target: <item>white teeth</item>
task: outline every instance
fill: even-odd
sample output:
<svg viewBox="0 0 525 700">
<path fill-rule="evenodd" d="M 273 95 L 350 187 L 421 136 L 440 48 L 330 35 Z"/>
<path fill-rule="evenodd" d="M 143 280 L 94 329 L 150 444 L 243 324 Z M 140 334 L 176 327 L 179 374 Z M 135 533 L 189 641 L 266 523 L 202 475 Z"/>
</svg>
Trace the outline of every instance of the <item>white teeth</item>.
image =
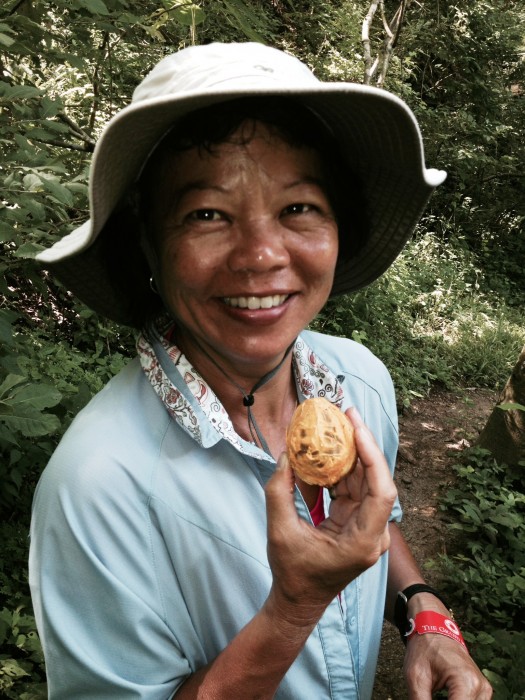
<svg viewBox="0 0 525 700">
<path fill-rule="evenodd" d="M 271 295 L 273 296 L 258 297 L 254 296 L 244 297 L 225 297 L 224 300 L 227 305 L 236 308 L 247 308 L 251 310 L 268 309 L 281 305 L 287 299 L 287 295 Z"/>
</svg>

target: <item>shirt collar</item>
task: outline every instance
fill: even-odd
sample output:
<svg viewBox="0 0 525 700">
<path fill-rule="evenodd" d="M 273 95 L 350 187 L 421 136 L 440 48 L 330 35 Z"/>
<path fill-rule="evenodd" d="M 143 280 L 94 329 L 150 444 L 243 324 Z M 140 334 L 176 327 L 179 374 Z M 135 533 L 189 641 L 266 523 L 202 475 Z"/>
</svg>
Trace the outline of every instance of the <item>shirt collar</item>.
<svg viewBox="0 0 525 700">
<path fill-rule="evenodd" d="M 203 447 L 211 447 L 221 439 L 225 439 L 241 452 L 257 459 L 271 459 L 265 452 L 255 445 L 242 439 L 237 433 L 224 407 L 218 397 L 176 345 L 170 341 L 174 326 L 171 320 L 163 318 L 154 323 L 139 335 L 137 349 L 143 371 L 157 394 L 170 414 L 180 427 Z M 325 365 L 300 334 L 292 348 L 292 360 L 299 400 L 322 396 L 341 407 L 343 397 L 343 391 L 340 379 Z"/>
</svg>

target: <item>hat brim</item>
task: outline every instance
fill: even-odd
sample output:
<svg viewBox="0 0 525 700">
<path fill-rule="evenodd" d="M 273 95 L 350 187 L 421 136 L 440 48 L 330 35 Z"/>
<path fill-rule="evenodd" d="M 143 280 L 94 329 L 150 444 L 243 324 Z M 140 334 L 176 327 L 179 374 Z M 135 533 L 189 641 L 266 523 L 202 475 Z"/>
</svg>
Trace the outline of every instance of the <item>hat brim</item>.
<svg viewBox="0 0 525 700">
<path fill-rule="evenodd" d="M 396 258 L 411 235 L 433 190 L 446 178 L 445 172 L 426 168 L 420 131 L 412 112 L 399 98 L 379 88 L 349 83 L 317 83 L 308 87 L 288 88 L 274 85 L 265 89 L 251 87 L 249 83 L 232 89 L 226 85 L 204 93 L 200 91 L 143 100 L 126 107 L 111 120 L 98 141 L 93 158 L 90 182 L 91 219 L 50 248 L 35 256 L 85 303 L 101 314 L 126 325 L 134 325 L 134 300 L 124 298 L 97 252 L 99 245 L 93 247 L 94 241 L 110 234 L 107 223 L 115 209 L 135 181 L 145 162 L 160 139 L 183 117 L 195 110 L 238 97 L 267 96 L 292 97 L 306 105 L 328 125 L 340 147 L 342 159 L 362 182 L 370 231 L 365 243 L 352 260 L 339 263 L 336 270 L 332 294 L 350 293 L 368 285 L 384 273 Z"/>
</svg>

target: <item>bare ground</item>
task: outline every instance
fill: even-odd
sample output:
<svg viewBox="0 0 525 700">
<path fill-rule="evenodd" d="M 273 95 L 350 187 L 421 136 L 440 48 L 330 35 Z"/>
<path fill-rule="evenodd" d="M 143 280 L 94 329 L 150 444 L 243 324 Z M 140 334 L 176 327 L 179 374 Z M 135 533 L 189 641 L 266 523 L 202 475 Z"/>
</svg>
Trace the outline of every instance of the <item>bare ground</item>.
<svg viewBox="0 0 525 700">
<path fill-rule="evenodd" d="M 448 535 L 443 517 L 438 508 L 440 494 L 453 484 L 454 474 L 451 467 L 457 461 L 459 452 L 474 442 L 485 423 L 497 399 L 497 392 L 483 389 L 465 389 L 454 392 L 434 391 L 429 398 L 417 400 L 400 416 L 400 446 L 396 478 L 400 499 L 405 513 L 401 528 L 413 552 L 421 566 L 440 553 L 446 552 Z M 404 650 L 397 629 L 385 622 L 373 700 L 407 700 L 407 693 L 402 671 Z M 430 584 L 438 585 L 438 574 L 432 570 L 425 573 L 425 578 Z"/>
</svg>

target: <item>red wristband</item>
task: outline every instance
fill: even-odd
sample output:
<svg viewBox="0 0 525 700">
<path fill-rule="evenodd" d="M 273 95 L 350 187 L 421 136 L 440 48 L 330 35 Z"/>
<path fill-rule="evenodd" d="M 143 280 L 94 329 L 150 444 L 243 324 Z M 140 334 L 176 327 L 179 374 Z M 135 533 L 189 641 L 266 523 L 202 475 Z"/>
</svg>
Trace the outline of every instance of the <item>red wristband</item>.
<svg viewBox="0 0 525 700">
<path fill-rule="evenodd" d="M 416 634 L 440 634 L 455 640 L 462 645 L 466 649 L 466 645 L 458 626 L 453 620 L 439 613 L 432 611 L 423 611 L 416 614 L 415 619 L 410 620 L 411 626 L 411 630 L 406 634 L 407 640 L 411 638 Z"/>
</svg>

